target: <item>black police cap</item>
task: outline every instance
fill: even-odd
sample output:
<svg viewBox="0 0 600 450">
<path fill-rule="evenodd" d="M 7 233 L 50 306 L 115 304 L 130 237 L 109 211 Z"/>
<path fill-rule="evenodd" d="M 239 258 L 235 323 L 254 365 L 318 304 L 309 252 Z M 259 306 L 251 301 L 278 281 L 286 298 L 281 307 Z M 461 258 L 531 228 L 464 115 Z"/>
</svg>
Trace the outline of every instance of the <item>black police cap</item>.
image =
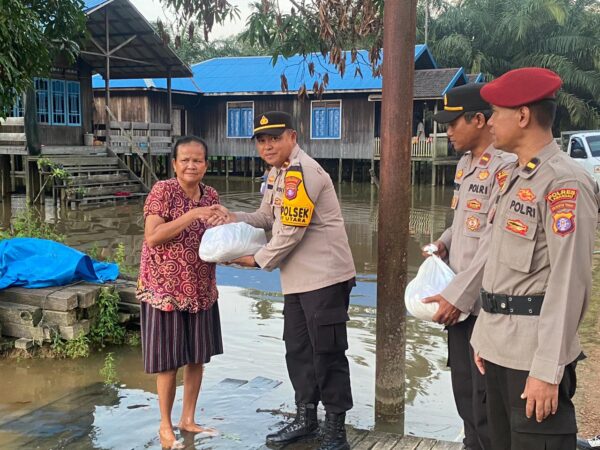
<svg viewBox="0 0 600 450">
<path fill-rule="evenodd" d="M 294 129 L 291 115 L 285 112 L 279 111 L 270 111 L 255 116 L 254 121 L 254 126 L 252 138 L 254 138 L 258 135 L 263 134 L 274 136 L 279 136 L 287 129 Z"/>
<path fill-rule="evenodd" d="M 490 105 L 482 99 L 480 92 L 485 83 L 471 83 L 466 85 L 460 86 L 449 90 L 444 98 L 444 110 L 437 113 L 432 117 L 439 123 L 448 123 L 453 121 L 462 115 L 467 112 L 478 112 L 490 109 Z"/>
</svg>

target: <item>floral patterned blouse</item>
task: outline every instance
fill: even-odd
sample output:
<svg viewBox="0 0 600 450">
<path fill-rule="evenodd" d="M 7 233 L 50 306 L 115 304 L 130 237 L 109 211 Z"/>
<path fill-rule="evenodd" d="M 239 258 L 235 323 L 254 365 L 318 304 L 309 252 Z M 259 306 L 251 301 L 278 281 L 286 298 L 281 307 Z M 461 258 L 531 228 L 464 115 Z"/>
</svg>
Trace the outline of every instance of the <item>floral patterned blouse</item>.
<svg viewBox="0 0 600 450">
<path fill-rule="evenodd" d="M 218 298 L 215 276 L 215 264 L 202 261 L 198 254 L 200 241 L 207 226 L 201 221 L 196 220 L 177 236 L 169 241 L 151 248 L 144 240 L 141 256 L 137 293 L 138 298 L 163 311 L 183 310 L 193 313 L 209 309 Z M 205 207 L 219 203 L 218 192 L 213 188 L 200 183 L 201 197 L 198 202 L 189 198 L 179 184 L 176 178 L 155 183 L 144 204 L 144 219 L 151 215 L 158 215 L 168 222 L 176 219 L 195 207 Z"/>
</svg>

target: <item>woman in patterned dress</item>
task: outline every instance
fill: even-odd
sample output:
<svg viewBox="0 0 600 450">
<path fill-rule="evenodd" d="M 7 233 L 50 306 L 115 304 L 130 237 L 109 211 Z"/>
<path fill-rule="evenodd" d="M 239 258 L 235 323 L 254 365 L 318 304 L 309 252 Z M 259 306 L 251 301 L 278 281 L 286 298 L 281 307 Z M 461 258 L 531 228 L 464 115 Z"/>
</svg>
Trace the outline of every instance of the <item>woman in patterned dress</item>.
<svg viewBox="0 0 600 450">
<path fill-rule="evenodd" d="M 168 448 L 183 448 L 182 443 L 176 439 L 171 418 L 176 389 L 176 375 L 179 367 L 184 367 L 183 383 L 184 387 L 182 415 L 178 425 L 179 430 L 198 433 L 215 431 L 196 425 L 194 414 L 203 374 L 203 366 L 212 356 L 223 353 L 215 276 L 215 265 L 201 260 L 198 255 L 199 244 L 206 227 L 222 222 L 219 213 L 213 206 L 219 204 L 218 192 L 201 182 L 207 168 L 207 145 L 202 139 L 192 136 L 179 139 L 174 147 L 172 162 L 176 177 L 155 183 L 144 205 L 145 229 L 137 293 L 141 306 L 142 346 L 145 372 L 157 374 L 157 387 L 161 418 L 159 435 L 162 446 Z"/>
</svg>

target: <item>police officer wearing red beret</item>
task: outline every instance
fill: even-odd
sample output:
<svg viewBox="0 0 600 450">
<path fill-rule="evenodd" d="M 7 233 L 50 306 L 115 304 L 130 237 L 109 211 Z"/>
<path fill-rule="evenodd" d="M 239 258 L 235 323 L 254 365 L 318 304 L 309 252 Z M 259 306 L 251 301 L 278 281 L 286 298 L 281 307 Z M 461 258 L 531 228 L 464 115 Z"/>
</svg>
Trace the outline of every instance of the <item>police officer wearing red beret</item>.
<svg viewBox="0 0 600 450">
<path fill-rule="evenodd" d="M 488 215 L 488 231 L 481 244 L 489 247 L 484 269 L 473 273 L 467 289 L 475 290 L 481 287 L 482 310 L 475 325 L 471 341 L 477 366 L 485 376 L 489 427 L 494 450 L 574 450 L 576 446 L 576 419 L 572 398 L 576 387 L 575 368 L 582 355 L 577 332 L 590 298 L 592 254 L 600 201 L 597 183 L 584 169 L 560 150 L 553 137 L 551 129 L 556 110 L 556 94 L 562 84 L 559 76 L 550 70 L 539 68 L 523 68 L 508 72 L 481 89 L 481 97 L 492 105 L 493 113 L 489 123 L 496 147 L 515 154 L 518 160 L 499 193 L 495 206 Z"/>
</svg>

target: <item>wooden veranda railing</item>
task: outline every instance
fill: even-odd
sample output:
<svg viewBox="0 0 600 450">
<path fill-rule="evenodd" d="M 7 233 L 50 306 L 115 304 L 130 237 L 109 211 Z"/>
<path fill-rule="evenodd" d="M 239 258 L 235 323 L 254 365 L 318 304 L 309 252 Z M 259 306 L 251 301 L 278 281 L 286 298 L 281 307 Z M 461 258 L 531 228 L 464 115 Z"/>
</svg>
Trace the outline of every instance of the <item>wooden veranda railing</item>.
<svg viewBox="0 0 600 450">
<path fill-rule="evenodd" d="M 446 137 L 437 137 L 439 138 L 423 141 L 413 140 L 412 144 L 411 155 L 412 158 L 427 159 L 432 159 L 450 156 L 448 154 L 448 142 Z M 381 139 L 377 137 L 374 140 L 374 152 L 373 154 L 375 159 L 379 159 L 381 155 Z"/>
</svg>

